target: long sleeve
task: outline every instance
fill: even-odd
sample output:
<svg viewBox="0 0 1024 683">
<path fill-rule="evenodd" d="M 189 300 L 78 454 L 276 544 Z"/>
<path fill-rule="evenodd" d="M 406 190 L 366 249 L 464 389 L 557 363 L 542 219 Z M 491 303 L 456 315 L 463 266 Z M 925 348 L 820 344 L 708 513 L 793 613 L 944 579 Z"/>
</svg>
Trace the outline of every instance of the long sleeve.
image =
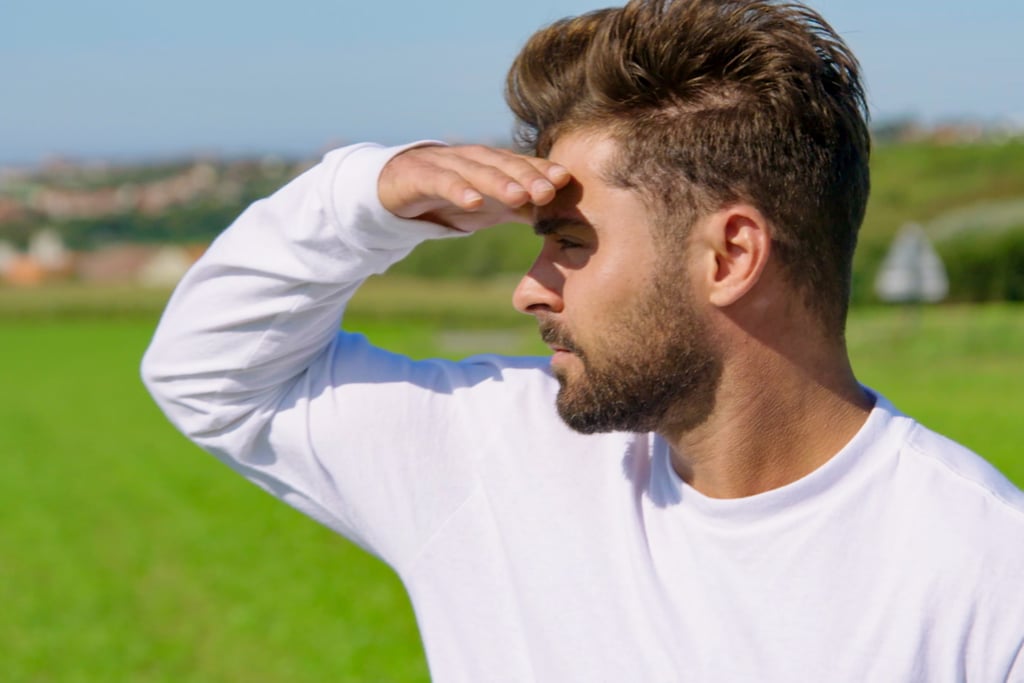
<svg viewBox="0 0 1024 683">
<path fill-rule="evenodd" d="M 474 362 L 415 361 L 371 347 L 361 336 L 338 332 L 344 305 L 365 277 L 382 272 L 423 240 L 452 234 L 441 226 L 396 218 L 378 203 L 376 185 L 381 168 L 399 149 L 357 144 L 328 154 L 323 162 L 268 198 L 252 205 L 215 241 L 176 289 L 143 362 L 143 380 L 167 416 L 185 435 L 269 492 L 395 564 L 409 558 L 474 487 L 473 461 L 458 426 L 467 403 L 462 391 L 498 379 L 503 371 L 501 358 Z"/>
</svg>

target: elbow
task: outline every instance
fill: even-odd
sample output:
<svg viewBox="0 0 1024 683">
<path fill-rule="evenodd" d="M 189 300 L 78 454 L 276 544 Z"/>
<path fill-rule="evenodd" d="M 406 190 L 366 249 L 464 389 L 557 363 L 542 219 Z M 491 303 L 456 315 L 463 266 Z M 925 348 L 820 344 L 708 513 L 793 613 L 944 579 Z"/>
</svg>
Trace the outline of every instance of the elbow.
<svg viewBox="0 0 1024 683">
<path fill-rule="evenodd" d="M 143 356 L 139 368 L 140 378 L 147 391 L 155 398 L 161 386 L 161 374 L 159 371 L 159 362 L 154 358 L 153 347 L 149 346 Z"/>
<path fill-rule="evenodd" d="M 181 405 L 180 397 L 175 397 L 173 391 L 174 387 L 173 374 L 167 371 L 166 365 L 161 355 L 152 344 L 144 354 L 140 364 L 139 372 L 142 383 L 160 409 L 177 427 L 181 428 L 180 416 L 175 408 Z"/>
<path fill-rule="evenodd" d="M 139 369 L 141 381 L 147 390 L 157 403 L 161 403 L 161 398 L 170 390 L 171 382 L 168 373 L 164 372 L 162 360 L 159 353 L 155 349 L 153 344 L 146 351 L 142 358 Z"/>
<path fill-rule="evenodd" d="M 157 405 L 174 427 L 190 440 L 204 448 L 217 450 L 226 442 L 246 442 L 248 432 L 258 429 L 255 406 L 226 390 L 223 376 L 218 373 L 204 373 L 174 354 L 163 351 L 159 343 L 153 343 L 145 353 L 140 364 L 140 374 L 142 382 Z"/>
<path fill-rule="evenodd" d="M 198 400 L 197 393 L 196 378 L 185 374 L 172 356 L 161 351 L 159 344 L 154 342 L 145 353 L 140 363 L 140 377 L 143 384 L 156 404 L 173 425 L 187 437 L 194 440 L 201 434 L 211 429 L 210 421 L 212 417 L 207 407 Z"/>
</svg>

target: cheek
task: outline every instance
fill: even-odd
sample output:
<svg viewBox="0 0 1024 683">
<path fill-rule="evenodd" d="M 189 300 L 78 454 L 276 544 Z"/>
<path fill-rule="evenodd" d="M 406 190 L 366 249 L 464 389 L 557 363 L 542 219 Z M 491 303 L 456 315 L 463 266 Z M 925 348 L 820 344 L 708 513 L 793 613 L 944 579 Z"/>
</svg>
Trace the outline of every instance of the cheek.
<svg viewBox="0 0 1024 683">
<path fill-rule="evenodd" d="M 593 310 L 602 311 L 611 311 L 620 307 L 628 307 L 647 287 L 651 268 L 636 259 L 608 253 L 609 249 L 599 250 L 591 257 L 586 268 L 566 272 L 564 285 L 566 296 L 572 296 L 575 304 L 581 306 L 586 305 Z"/>
<path fill-rule="evenodd" d="M 637 312 L 649 304 L 656 269 L 654 256 L 648 245 L 635 240 L 617 241 L 608 239 L 592 252 L 584 268 L 564 270 L 563 292 L 564 313 L 563 318 L 569 331 L 584 349 L 614 348 L 631 335 L 629 328 L 635 323 Z"/>
<path fill-rule="evenodd" d="M 579 351 L 592 360 L 606 357 L 630 342 L 637 330 L 638 322 L 636 318 L 637 302 L 631 297 L 607 287 L 597 287 L 581 291 L 573 306 L 566 306 L 567 313 L 563 318 L 567 330 Z"/>
</svg>

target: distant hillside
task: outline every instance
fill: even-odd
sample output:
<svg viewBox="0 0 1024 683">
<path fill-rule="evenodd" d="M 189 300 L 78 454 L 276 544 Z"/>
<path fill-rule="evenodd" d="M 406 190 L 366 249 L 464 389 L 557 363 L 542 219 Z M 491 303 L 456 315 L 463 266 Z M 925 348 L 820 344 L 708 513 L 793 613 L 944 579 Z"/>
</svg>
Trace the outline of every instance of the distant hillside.
<svg viewBox="0 0 1024 683">
<path fill-rule="evenodd" d="M 154 165 L 120 166 L 60 164 L 34 173 L 9 173 L 0 175 L 0 239 L 24 248 L 32 234 L 45 227 L 56 230 L 69 248 L 77 250 L 89 249 L 113 242 L 193 243 L 211 240 L 250 203 L 274 191 L 308 166 L 304 163 L 289 163 L 269 158 L 261 160 L 225 161 L 186 161 Z"/>
<path fill-rule="evenodd" d="M 253 200 L 269 193 L 302 170 L 306 165 L 267 161 L 217 162 L 95 171 L 64 168 L 50 174 L 0 179 L 0 239 L 23 246 L 31 233 L 43 226 L 55 227 L 71 248 L 86 249 L 111 241 L 192 242 L 211 239 Z M 965 144 L 903 143 L 876 146 L 872 164 L 872 194 L 855 264 L 855 300 L 870 300 L 874 272 L 895 231 L 906 222 L 958 224 L 958 240 L 969 234 L 976 216 L 981 226 L 987 214 L 998 213 L 1003 221 L 1014 200 L 1024 201 L 1024 141 Z M 423 245 L 393 270 L 402 274 L 431 277 L 484 277 L 522 272 L 531 264 L 538 242 L 526 226 L 505 226 L 473 237 Z M 1024 218 L 1018 226 L 1024 232 Z"/>
</svg>

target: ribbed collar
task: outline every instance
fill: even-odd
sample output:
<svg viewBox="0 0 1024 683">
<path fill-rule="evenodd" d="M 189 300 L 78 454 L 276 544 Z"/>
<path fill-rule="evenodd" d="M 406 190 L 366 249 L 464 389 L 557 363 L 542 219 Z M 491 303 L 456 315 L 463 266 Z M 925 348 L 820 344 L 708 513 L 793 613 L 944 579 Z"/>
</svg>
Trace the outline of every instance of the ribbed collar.
<svg viewBox="0 0 1024 683">
<path fill-rule="evenodd" d="M 883 466 L 894 450 L 885 446 L 901 440 L 912 422 L 900 413 L 883 397 L 870 389 L 864 388 L 875 400 L 875 405 L 861 428 L 843 448 L 816 470 L 789 484 L 766 492 L 743 498 L 721 499 L 708 497 L 682 481 L 671 465 L 670 448 L 660 437 L 654 436 L 650 491 L 652 500 L 657 507 L 677 507 L 687 515 L 717 526 L 736 524 L 747 526 L 756 522 L 797 514 L 811 504 L 863 483 L 878 466 Z"/>
</svg>

